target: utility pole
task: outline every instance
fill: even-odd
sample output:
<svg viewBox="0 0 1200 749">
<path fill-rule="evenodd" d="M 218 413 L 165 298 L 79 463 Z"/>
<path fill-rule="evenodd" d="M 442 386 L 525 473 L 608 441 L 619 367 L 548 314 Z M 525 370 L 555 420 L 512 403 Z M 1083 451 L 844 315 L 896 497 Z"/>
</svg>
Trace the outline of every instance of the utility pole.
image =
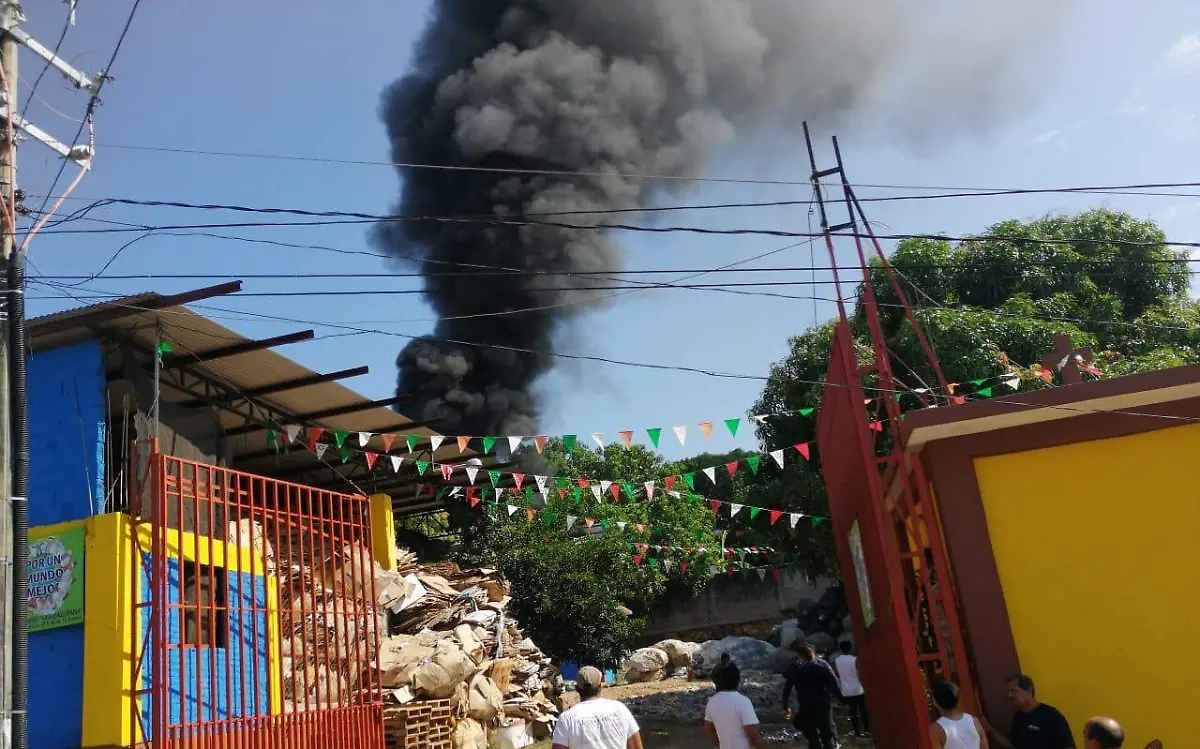
<svg viewBox="0 0 1200 749">
<path fill-rule="evenodd" d="M 16 244 L 16 141 L 18 134 L 35 140 L 81 167 L 91 160 L 91 146 L 65 145 L 20 116 L 17 93 L 19 49 L 23 46 L 75 85 L 96 94 L 101 76 L 90 77 L 78 71 L 19 27 L 25 20 L 18 0 L 0 0 L 0 68 L 3 72 L 3 99 L 0 103 L 0 195 L 3 199 L 2 230 L 0 234 L 0 426 L 0 587 L 0 637 L 0 749 L 28 749 L 27 712 L 28 693 L 27 592 L 29 458 L 28 405 L 26 382 L 26 342 L 24 306 L 24 247 Z M 72 1 L 70 23 L 74 22 L 74 5 Z"/>
</svg>

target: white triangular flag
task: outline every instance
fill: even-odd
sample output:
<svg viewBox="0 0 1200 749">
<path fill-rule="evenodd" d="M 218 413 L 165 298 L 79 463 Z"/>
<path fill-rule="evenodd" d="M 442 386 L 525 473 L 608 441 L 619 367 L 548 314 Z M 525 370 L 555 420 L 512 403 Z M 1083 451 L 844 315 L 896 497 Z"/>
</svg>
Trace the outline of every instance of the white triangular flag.
<svg viewBox="0 0 1200 749">
<path fill-rule="evenodd" d="M 912 392 L 919 394 L 926 394 L 930 392 L 929 388 L 925 388 L 915 388 Z"/>
<path fill-rule="evenodd" d="M 761 414 L 759 415 L 752 415 L 751 418 L 760 424 L 765 424 L 767 418 L 767 414 Z"/>
<path fill-rule="evenodd" d="M 373 434 L 368 432 L 358 432 L 358 441 L 360 447 L 366 447 L 369 443 L 373 436 Z"/>
<path fill-rule="evenodd" d="M 781 450 L 776 450 L 769 453 L 771 458 L 775 461 L 780 468 L 784 468 L 783 454 L 784 456 L 784 450 L 780 449 Z"/>
<path fill-rule="evenodd" d="M 575 516 L 568 515 L 566 519 L 567 519 L 567 529 L 571 529 L 575 523 L 579 519 Z"/>
<path fill-rule="evenodd" d="M 317 458 L 322 460 L 329 446 L 325 443 L 319 442 L 315 444 L 315 451 Z"/>
<path fill-rule="evenodd" d="M 597 445 L 598 449 L 603 453 L 605 445 L 604 440 L 604 433 L 600 432 L 593 432 L 591 436 L 593 440 Z"/>
<path fill-rule="evenodd" d="M 295 442 L 299 434 L 302 427 L 299 425 L 289 425 L 285 427 L 285 432 L 289 443 Z"/>
<path fill-rule="evenodd" d="M 803 513 L 789 513 L 789 518 L 792 530 L 794 530 L 799 520 L 803 517 Z"/>
<path fill-rule="evenodd" d="M 682 497 L 681 493 L 675 490 L 671 490 L 667 492 L 671 496 L 676 499 L 681 499 Z"/>
<path fill-rule="evenodd" d="M 589 488 L 597 501 L 602 501 L 603 494 L 599 485 L 594 484 L 590 484 Z"/>
<path fill-rule="evenodd" d="M 687 433 L 687 427 L 683 425 L 678 425 L 673 427 L 673 430 L 681 446 L 685 444 Z"/>
<path fill-rule="evenodd" d="M 718 567 L 714 566 L 710 566 L 709 571 L 710 575 L 715 576 L 721 574 L 722 570 Z"/>
<path fill-rule="evenodd" d="M 765 581 L 766 572 L 766 568 L 758 568 L 757 572 L 760 579 L 760 581 Z"/>
<path fill-rule="evenodd" d="M 602 493 L 607 493 L 613 482 L 606 480 L 602 480 L 600 483 L 600 488 Z"/>
<path fill-rule="evenodd" d="M 618 521 L 617 524 L 620 530 L 624 531 L 627 525 L 627 522 L 623 521 Z"/>
<path fill-rule="evenodd" d="M 1015 376 L 1002 381 L 1003 384 L 1009 387 L 1014 390 L 1019 389 L 1020 385 L 1020 378 Z"/>
<path fill-rule="evenodd" d="M 523 441 L 524 437 L 520 436 L 508 436 L 508 441 L 510 453 L 515 453 L 518 449 Z"/>
<path fill-rule="evenodd" d="M 431 447 L 431 455 L 439 449 L 441 444 L 445 441 L 446 437 L 439 435 L 430 435 Z"/>
<path fill-rule="evenodd" d="M 670 572 L 672 569 L 674 564 L 673 560 L 667 559 L 663 559 L 663 567 L 665 571 Z"/>
<path fill-rule="evenodd" d="M 389 456 L 394 472 L 399 473 L 401 465 L 403 461 L 402 457 L 392 455 L 394 456 Z"/>
<path fill-rule="evenodd" d="M 542 495 L 546 494 L 546 489 L 548 477 L 543 475 L 536 475 L 534 476 L 538 490 Z"/>
<path fill-rule="evenodd" d="M 697 550 L 698 554 L 703 555 L 707 553 L 707 549 L 703 547 L 702 547 Z"/>
<path fill-rule="evenodd" d="M 468 476 L 470 483 L 474 486 L 476 479 L 477 475 L 480 469 L 475 466 L 468 465 L 464 467 L 464 469 Z"/>
<path fill-rule="evenodd" d="M 496 487 L 495 491 L 496 493 L 496 499 L 498 502 L 501 498 L 505 490 L 503 487 Z"/>
<path fill-rule="evenodd" d="M 653 500 L 656 487 L 655 481 L 648 481 L 644 484 L 647 497 L 649 500 Z"/>
<path fill-rule="evenodd" d="M 506 505 L 507 514 L 510 516 L 514 514 L 520 507 L 512 505 Z"/>
<path fill-rule="evenodd" d="M 744 506 L 743 504 L 730 503 L 730 516 L 731 518 L 737 515 Z"/>
<path fill-rule="evenodd" d="M 462 492 L 462 487 L 456 486 L 451 489 L 450 496 L 454 497 L 459 496 Z"/>
<path fill-rule="evenodd" d="M 715 486 L 716 482 L 715 477 L 715 467 L 710 467 L 702 469 L 702 471 L 709 479 L 711 483 Z"/>
</svg>

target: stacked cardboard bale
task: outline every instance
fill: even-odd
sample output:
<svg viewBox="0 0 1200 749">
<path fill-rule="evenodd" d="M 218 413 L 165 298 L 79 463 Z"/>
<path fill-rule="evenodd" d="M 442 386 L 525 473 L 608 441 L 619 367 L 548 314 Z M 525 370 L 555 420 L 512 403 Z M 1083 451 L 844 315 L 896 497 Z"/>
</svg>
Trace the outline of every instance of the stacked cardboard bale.
<svg viewBox="0 0 1200 749">
<path fill-rule="evenodd" d="M 396 570 L 375 569 L 376 601 L 388 620 L 380 644 L 378 666 L 387 699 L 394 705 L 411 705 L 429 700 L 449 699 L 456 707 L 455 746 L 465 749 L 487 746 L 488 731 L 502 731 L 506 737 L 523 736 L 530 740 L 548 737 L 558 716 L 561 683 L 551 662 L 523 632 L 505 609 L 510 599 L 508 583 L 498 571 L 486 569 L 464 570 L 451 563 L 420 564 L 412 553 L 400 549 Z M 391 708 L 387 714 L 399 714 L 400 708 Z"/>
</svg>

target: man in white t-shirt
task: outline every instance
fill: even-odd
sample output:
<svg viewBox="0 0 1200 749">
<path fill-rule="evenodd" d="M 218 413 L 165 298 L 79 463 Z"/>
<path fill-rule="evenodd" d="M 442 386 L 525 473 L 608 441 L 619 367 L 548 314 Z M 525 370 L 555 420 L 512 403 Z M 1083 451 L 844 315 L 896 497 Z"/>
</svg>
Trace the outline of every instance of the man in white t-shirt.
<svg viewBox="0 0 1200 749">
<path fill-rule="evenodd" d="M 599 697 L 603 684 L 603 675 L 598 669 L 589 666 L 580 669 L 576 681 L 576 690 L 580 698 L 580 703 L 564 712 L 559 719 L 552 736 L 552 749 L 643 749 L 639 726 L 628 709 L 621 702 Z"/>
<path fill-rule="evenodd" d="M 852 644 L 848 641 L 844 641 L 840 644 L 841 654 L 834 659 L 834 664 L 844 701 L 848 708 L 852 729 L 851 735 L 867 735 L 870 731 L 865 700 L 865 691 L 861 683 L 857 666 L 857 658 L 852 653 Z"/>
<path fill-rule="evenodd" d="M 730 661 L 723 661 L 713 672 L 712 677 L 717 691 L 708 701 L 705 713 L 704 730 L 713 744 L 721 749 L 767 749 L 768 745 L 761 735 L 759 721 L 752 703 L 749 698 L 737 691 L 740 684 L 740 672 L 735 664 Z"/>
</svg>

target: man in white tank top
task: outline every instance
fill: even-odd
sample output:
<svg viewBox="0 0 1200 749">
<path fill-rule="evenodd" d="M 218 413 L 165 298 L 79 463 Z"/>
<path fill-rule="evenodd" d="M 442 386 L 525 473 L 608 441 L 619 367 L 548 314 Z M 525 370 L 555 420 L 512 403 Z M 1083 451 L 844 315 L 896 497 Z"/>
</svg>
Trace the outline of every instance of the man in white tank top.
<svg viewBox="0 0 1200 749">
<path fill-rule="evenodd" d="M 953 682 L 943 681 L 933 685 L 931 691 L 934 702 L 942 716 L 930 727 L 930 735 L 934 749 L 989 749 L 985 731 L 977 718 L 959 709 L 959 688 Z"/>
</svg>

